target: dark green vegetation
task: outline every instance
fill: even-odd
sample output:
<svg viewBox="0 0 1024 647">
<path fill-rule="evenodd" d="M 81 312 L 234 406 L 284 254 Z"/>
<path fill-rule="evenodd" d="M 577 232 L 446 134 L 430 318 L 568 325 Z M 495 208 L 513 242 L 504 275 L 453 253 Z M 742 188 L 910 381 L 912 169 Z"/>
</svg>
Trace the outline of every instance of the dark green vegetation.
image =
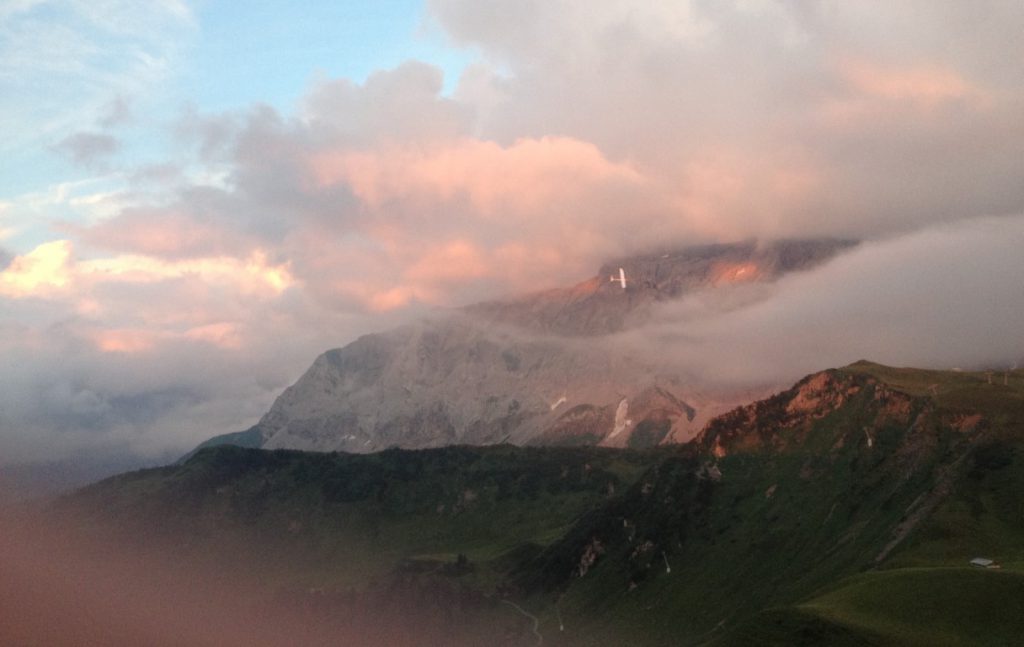
<svg viewBox="0 0 1024 647">
<path fill-rule="evenodd" d="M 462 553 L 475 563 L 490 562 L 514 549 L 545 544 L 558 535 L 582 513 L 599 505 L 617 489 L 627 488 L 654 459 L 652 455 L 593 448 L 451 447 L 417 451 L 391 450 L 369 455 L 311 453 L 288 450 L 263 451 L 226 445 L 202 450 L 182 465 L 120 475 L 80 491 L 64 504 L 96 511 L 99 522 L 112 521 L 117 529 L 132 528 L 132 535 L 146 541 L 184 531 L 176 540 L 207 546 L 232 536 L 232 545 L 246 543 L 251 537 L 267 566 L 294 569 L 297 561 L 309 562 L 301 580 L 314 588 L 362 584 L 384 576 L 400 564 L 434 560 L 440 565 Z"/>
<path fill-rule="evenodd" d="M 639 423 L 633 433 L 629 436 L 628 445 L 631 448 L 643 448 L 657 446 L 668 434 L 672 425 L 672 421 L 666 417 L 662 419 L 645 419 Z"/>
<path fill-rule="evenodd" d="M 969 567 L 935 567 L 931 568 L 897 568 L 863 573 L 844 580 L 837 586 L 795 606 L 767 610 L 715 644 L 722 645 L 918 645 L 922 647 L 938 645 L 1020 645 L 1021 624 L 1024 613 L 1024 574 L 999 570 L 974 569 Z"/>
<path fill-rule="evenodd" d="M 530 621 L 501 600 L 513 593 L 510 574 L 560 536 L 585 512 L 597 508 L 636 481 L 666 451 L 625 452 L 602 448 L 451 447 L 418 451 L 391 450 L 369 455 L 310 453 L 286 450 L 266 451 L 224 445 L 203 449 L 182 464 L 120 475 L 82 490 L 58 503 L 58 508 L 83 521 L 93 543 L 130 542 L 130 548 L 157 557 L 171 555 L 182 567 L 219 580 L 245 573 L 253 606 L 294 607 L 314 624 L 346 618 L 358 624 L 414 626 L 415 631 L 381 637 L 358 626 L 356 633 L 374 635 L 384 644 L 528 644 L 533 638 Z"/>
<path fill-rule="evenodd" d="M 335 612 L 369 604 L 381 612 L 408 613 L 411 604 L 452 644 L 533 644 L 532 622 L 503 599 L 537 616 L 545 644 L 891 645 L 1012 644 L 1024 627 L 1024 371 L 991 374 L 894 369 L 863 362 L 810 376 L 785 392 L 717 418 L 688 446 L 647 449 L 465 447 L 359 455 L 270 452 L 232 447 L 205 448 L 182 465 L 122 475 L 83 490 L 59 504 L 87 513 L 94 526 L 144 542 L 170 541 L 177 558 L 211 564 L 232 562 L 257 568 L 264 587 L 295 604 L 317 603 Z M 971 569 L 966 562 L 977 555 L 996 559 L 1002 570 Z"/>
<path fill-rule="evenodd" d="M 193 450 L 189 452 L 178 461 L 182 463 L 186 461 L 190 458 L 197 452 L 205 448 L 226 445 L 248 448 L 258 448 L 262 441 L 262 436 L 260 430 L 255 426 L 243 431 L 230 433 L 219 435 L 201 443 Z"/>
</svg>

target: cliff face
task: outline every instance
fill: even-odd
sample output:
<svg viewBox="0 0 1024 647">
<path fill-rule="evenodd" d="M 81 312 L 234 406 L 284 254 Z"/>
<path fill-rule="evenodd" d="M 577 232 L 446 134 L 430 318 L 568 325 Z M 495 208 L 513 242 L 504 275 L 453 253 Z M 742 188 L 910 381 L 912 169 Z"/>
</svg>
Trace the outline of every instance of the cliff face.
<svg viewBox="0 0 1024 647">
<path fill-rule="evenodd" d="M 285 391 L 255 428 L 245 433 L 246 442 L 264 447 L 329 451 L 370 452 L 390 447 L 419 448 L 458 444 L 573 444 L 638 447 L 690 440 L 711 417 L 765 393 L 712 393 L 686 373 L 660 374 L 603 336 L 643 322 L 648 306 L 696 291 L 746 281 L 770 281 L 790 271 L 810 268 L 851 245 L 843 241 L 825 240 L 707 246 L 612 261 L 600 269 L 597 276 L 574 287 L 535 294 L 510 301 L 479 304 L 446 316 L 363 337 L 342 348 L 324 352 L 295 384 Z M 609 280 L 621 267 L 627 278 L 626 288 Z"/>
<path fill-rule="evenodd" d="M 571 340 L 523 337 L 512 331 L 495 329 L 461 317 L 437 321 L 427 321 L 359 339 L 348 346 L 323 353 L 300 380 L 281 395 L 258 425 L 264 447 L 368 452 L 392 446 L 419 448 L 454 444 L 533 443 L 625 446 L 641 426 L 645 437 L 633 443 L 654 444 L 674 434 L 692 437 L 696 409 L 672 393 L 684 393 L 687 387 L 675 378 L 657 376 L 647 367 L 629 358 L 595 349 L 592 344 Z"/>
</svg>

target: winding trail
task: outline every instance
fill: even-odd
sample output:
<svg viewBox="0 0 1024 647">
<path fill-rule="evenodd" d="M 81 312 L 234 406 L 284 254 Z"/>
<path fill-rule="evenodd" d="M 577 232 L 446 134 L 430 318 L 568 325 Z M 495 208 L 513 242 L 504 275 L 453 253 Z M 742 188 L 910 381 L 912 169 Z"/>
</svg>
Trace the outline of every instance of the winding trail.
<svg viewBox="0 0 1024 647">
<path fill-rule="evenodd" d="M 503 600 L 501 601 L 511 606 L 523 615 L 532 620 L 533 622 L 532 632 L 537 636 L 537 645 L 543 645 L 543 639 L 542 635 L 539 631 L 539 619 L 535 616 L 529 613 L 520 606 L 509 600 Z"/>
</svg>

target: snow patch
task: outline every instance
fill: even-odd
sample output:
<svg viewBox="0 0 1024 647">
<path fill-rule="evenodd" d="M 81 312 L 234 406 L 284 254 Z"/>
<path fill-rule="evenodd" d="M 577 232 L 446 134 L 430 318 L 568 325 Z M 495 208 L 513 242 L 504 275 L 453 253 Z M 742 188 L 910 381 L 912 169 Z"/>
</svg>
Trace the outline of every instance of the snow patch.
<svg viewBox="0 0 1024 647">
<path fill-rule="evenodd" d="M 550 405 L 550 410 L 553 411 L 561 405 L 567 401 L 567 396 L 563 394 L 560 398 Z"/>
<path fill-rule="evenodd" d="M 628 411 L 628 400 L 624 397 L 620 402 L 617 408 L 613 428 L 608 437 L 611 438 L 615 437 L 629 426 L 631 422 L 627 417 Z"/>
</svg>

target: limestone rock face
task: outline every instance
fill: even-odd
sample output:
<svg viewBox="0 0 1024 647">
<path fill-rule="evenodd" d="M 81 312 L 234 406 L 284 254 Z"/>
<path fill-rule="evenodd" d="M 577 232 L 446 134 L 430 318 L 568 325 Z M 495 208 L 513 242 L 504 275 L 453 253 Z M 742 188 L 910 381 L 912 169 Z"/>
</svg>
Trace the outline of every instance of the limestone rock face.
<svg viewBox="0 0 1024 647">
<path fill-rule="evenodd" d="M 812 267 L 851 245 L 846 241 L 822 240 L 704 246 L 613 261 L 600 269 L 597 276 L 574 287 L 530 295 L 510 301 L 486 303 L 377 334 L 366 335 L 344 347 L 324 352 L 295 384 L 287 389 L 246 437 L 263 447 L 326 451 L 371 452 L 390 447 L 422 448 L 456 444 L 577 444 L 639 447 L 692 440 L 710 418 L 766 393 L 712 392 L 702 386 L 698 376 L 658 371 L 613 342 L 614 334 L 643 322 L 650 306 L 691 292 L 739 282 L 770 281 L 786 273 Z M 627 286 L 608 280 L 622 267 Z"/>
<path fill-rule="evenodd" d="M 673 393 L 686 392 L 684 383 L 655 374 L 648 366 L 585 341 L 560 338 L 531 338 L 459 315 L 424 322 L 361 338 L 346 347 L 323 353 L 297 383 L 285 391 L 258 425 L 264 447 L 367 452 L 394 446 L 418 448 L 455 444 L 529 443 L 625 445 L 638 424 L 653 417 L 645 428 L 654 445 L 669 435 L 677 423 L 682 431 L 695 417 L 695 409 Z"/>
</svg>

